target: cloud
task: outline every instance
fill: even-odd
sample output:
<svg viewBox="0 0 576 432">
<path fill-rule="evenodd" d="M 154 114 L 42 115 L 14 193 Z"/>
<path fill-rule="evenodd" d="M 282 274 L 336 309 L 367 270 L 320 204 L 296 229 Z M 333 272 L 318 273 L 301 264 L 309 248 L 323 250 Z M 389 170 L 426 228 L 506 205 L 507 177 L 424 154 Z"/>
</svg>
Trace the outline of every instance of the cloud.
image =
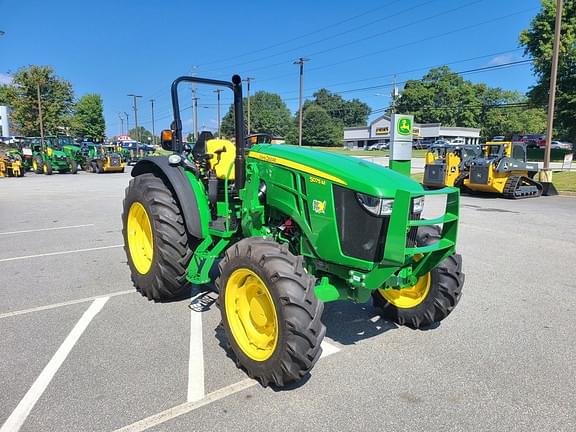
<svg viewBox="0 0 576 432">
<path fill-rule="evenodd" d="M 498 66 L 516 61 L 517 61 L 522 59 L 514 54 L 504 54 L 496 56 L 489 61 L 487 65 L 490 66 Z"/>
<path fill-rule="evenodd" d="M 0 85 L 4 85 L 9 84 L 12 82 L 12 78 L 10 75 L 2 73 L 0 73 Z"/>
</svg>

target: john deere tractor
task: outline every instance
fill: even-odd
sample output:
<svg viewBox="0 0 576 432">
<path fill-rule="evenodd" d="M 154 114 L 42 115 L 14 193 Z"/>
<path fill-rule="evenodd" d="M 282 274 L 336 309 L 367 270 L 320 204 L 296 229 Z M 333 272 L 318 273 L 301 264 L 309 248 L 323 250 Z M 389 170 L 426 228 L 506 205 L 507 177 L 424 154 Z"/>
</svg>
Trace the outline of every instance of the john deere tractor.
<svg viewBox="0 0 576 432">
<path fill-rule="evenodd" d="M 55 171 L 62 173 L 68 173 L 77 174 L 78 166 L 74 159 L 69 158 L 57 141 L 44 141 L 40 138 L 33 138 L 31 143 L 33 155 L 32 164 L 32 168 L 35 173 L 50 175 Z"/>
<path fill-rule="evenodd" d="M 113 145 L 96 144 L 88 146 L 85 165 L 86 165 L 86 170 L 90 170 L 95 173 L 124 172 L 126 164 L 121 155 L 118 151 L 117 147 Z"/>
<path fill-rule="evenodd" d="M 481 147 L 478 145 L 462 145 L 438 144 L 430 147 L 425 157 L 425 167 L 423 183 L 425 186 L 434 187 L 455 186 L 461 188 L 465 179 L 469 174 L 471 161 L 481 155 Z"/>
<path fill-rule="evenodd" d="M 189 294 L 190 285 L 211 283 L 210 271 L 217 262 L 219 273 L 216 283 L 223 330 L 238 364 L 263 385 L 283 386 L 299 380 L 310 371 L 319 358 L 326 329 L 321 320 L 324 302 L 343 300 L 366 302 L 372 298 L 384 318 L 414 328 L 423 328 L 446 318 L 459 302 L 464 281 L 461 258 L 455 251 L 459 216 L 459 190 L 452 188 L 426 191 L 420 184 L 401 174 L 380 166 L 354 158 L 286 145 L 258 144 L 248 146 L 244 130 L 241 78 L 235 74 L 230 82 L 194 77 L 179 77 L 173 82 L 171 90 L 174 119 L 170 129 L 161 132 L 161 147 L 174 151 L 170 156 L 145 158 L 135 165 L 123 204 L 123 237 L 132 280 L 137 290 L 150 300 L 165 301 Z M 223 139 L 198 140 L 193 148 L 183 142 L 177 87 L 183 82 L 224 87 L 234 92 L 235 144 Z M 425 196 L 444 194 L 447 198 L 442 216 L 428 220 L 421 218 Z"/>
<path fill-rule="evenodd" d="M 68 158 L 75 161 L 78 168 L 87 168 L 83 165 L 84 163 L 84 158 L 82 154 L 80 146 L 75 145 L 72 137 L 60 135 L 56 136 L 51 136 L 45 137 L 45 140 L 49 146 L 59 149 L 65 153 Z"/>
<path fill-rule="evenodd" d="M 505 198 L 516 199 L 541 196 L 543 190 L 542 185 L 533 178 L 538 171 L 537 163 L 527 163 L 526 143 L 514 142 L 495 141 L 485 143 L 483 150 L 483 154 L 471 161 L 469 178 L 464 180 L 464 185 L 469 191 L 502 194 Z"/>
</svg>

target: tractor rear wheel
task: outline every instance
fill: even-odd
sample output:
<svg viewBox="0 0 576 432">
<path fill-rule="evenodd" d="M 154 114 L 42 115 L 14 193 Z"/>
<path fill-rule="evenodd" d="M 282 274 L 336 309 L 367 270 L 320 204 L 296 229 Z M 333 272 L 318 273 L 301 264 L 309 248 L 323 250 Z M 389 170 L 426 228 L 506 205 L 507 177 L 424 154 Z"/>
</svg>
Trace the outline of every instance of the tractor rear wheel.
<svg viewBox="0 0 576 432">
<path fill-rule="evenodd" d="M 99 175 L 100 174 L 104 173 L 104 162 L 100 160 L 99 159 L 96 163 L 96 171 Z"/>
<path fill-rule="evenodd" d="M 44 161 L 42 168 L 44 174 L 48 175 L 52 175 L 53 173 L 52 165 L 51 164 L 49 160 L 45 160 L 47 161 Z"/>
<path fill-rule="evenodd" d="M 219 265 L 220 275 L 216 282 L 219 292 L 218 304 L 221 312 L 222 324 L 238 366 L 244 368 L 250 377 L 256 379 L 264 386 L 271 384 L 280 387 L 298 381 L 311 370 L 322 352 L 321 343 L 327 330 L 321 321 L 323 305 L 314 294 L 315 279 L 304 270 L 302 257 L 291 255 L 286 245 L 281 245 L 270 239 L 251 237 L 240 241 L 229 248 Z"/>
<path fill-rule="evenodd" d="M 465 277 L 462 271 L 462 260 L 460 254 L 453 254 L 428 273 L 420 277 L 413 287 L 401 289 L 379 289 L 373 292 L 374 305 L 382 310 L 383 318 L 394 322 L 400 325 L 405 325 L 414 329 L 425 327 L 442 320 L 448 316 L 456 306 L 460 299 Z M 418 246 L 425 246 L 438 241 L 440 237 L 439 230 L 435 227 L 421 227 L 418 231 L 416 242 Z"/>
<path fill-rule="evenodd" d="M 126 190 L 122 213 L 124 245 L 133 283 L 139 292 L 150 300 L 165 301 L 181 297 L 186 294 L 189 287 L 186 277 L 188 264 L 199 241 L 187 233 L 180 205 L 172 191 L 163 179 L 151 173 L 145 173 L 132 179 Z"/>
</svg>

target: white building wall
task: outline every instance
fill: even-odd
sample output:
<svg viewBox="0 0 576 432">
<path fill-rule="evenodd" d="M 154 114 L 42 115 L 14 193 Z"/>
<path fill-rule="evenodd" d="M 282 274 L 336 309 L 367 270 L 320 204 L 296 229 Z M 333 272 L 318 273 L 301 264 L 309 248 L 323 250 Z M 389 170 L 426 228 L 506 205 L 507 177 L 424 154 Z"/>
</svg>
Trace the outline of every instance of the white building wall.
<svg viewBox="0 0 576 432">
<path fill-rule="evenodd" d="M 1 106 L 0 104 L 0 136 L 3 137 L 9 137 L 10 135 L 8 116 L 8 108 L 5 106 Z"/>
</svg>

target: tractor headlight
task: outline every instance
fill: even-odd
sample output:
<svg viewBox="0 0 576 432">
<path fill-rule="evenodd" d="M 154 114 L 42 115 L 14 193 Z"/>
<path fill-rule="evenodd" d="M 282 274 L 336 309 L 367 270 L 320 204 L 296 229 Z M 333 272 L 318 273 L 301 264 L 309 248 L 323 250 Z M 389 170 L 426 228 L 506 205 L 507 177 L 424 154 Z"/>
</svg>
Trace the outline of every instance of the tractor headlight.
<svg viewBox="0 0 576 432">
<path fill-rule="evenodd" d="M 413 212 L 416 213 L 420 213 L 423 211 L 424 205 L 424 197 L 422 196 L 423 197 L 418 197 L 413 199 Z"/>
<path fill-rule="evenodd" d="M 356 193 L 357 198 L 360 203 L 367 211 L 376 216 L 387 216 L 391 214 L 393 205 L 393 199 L 386 199 L 372 196 L 360 193 Z"/>
</svg>

